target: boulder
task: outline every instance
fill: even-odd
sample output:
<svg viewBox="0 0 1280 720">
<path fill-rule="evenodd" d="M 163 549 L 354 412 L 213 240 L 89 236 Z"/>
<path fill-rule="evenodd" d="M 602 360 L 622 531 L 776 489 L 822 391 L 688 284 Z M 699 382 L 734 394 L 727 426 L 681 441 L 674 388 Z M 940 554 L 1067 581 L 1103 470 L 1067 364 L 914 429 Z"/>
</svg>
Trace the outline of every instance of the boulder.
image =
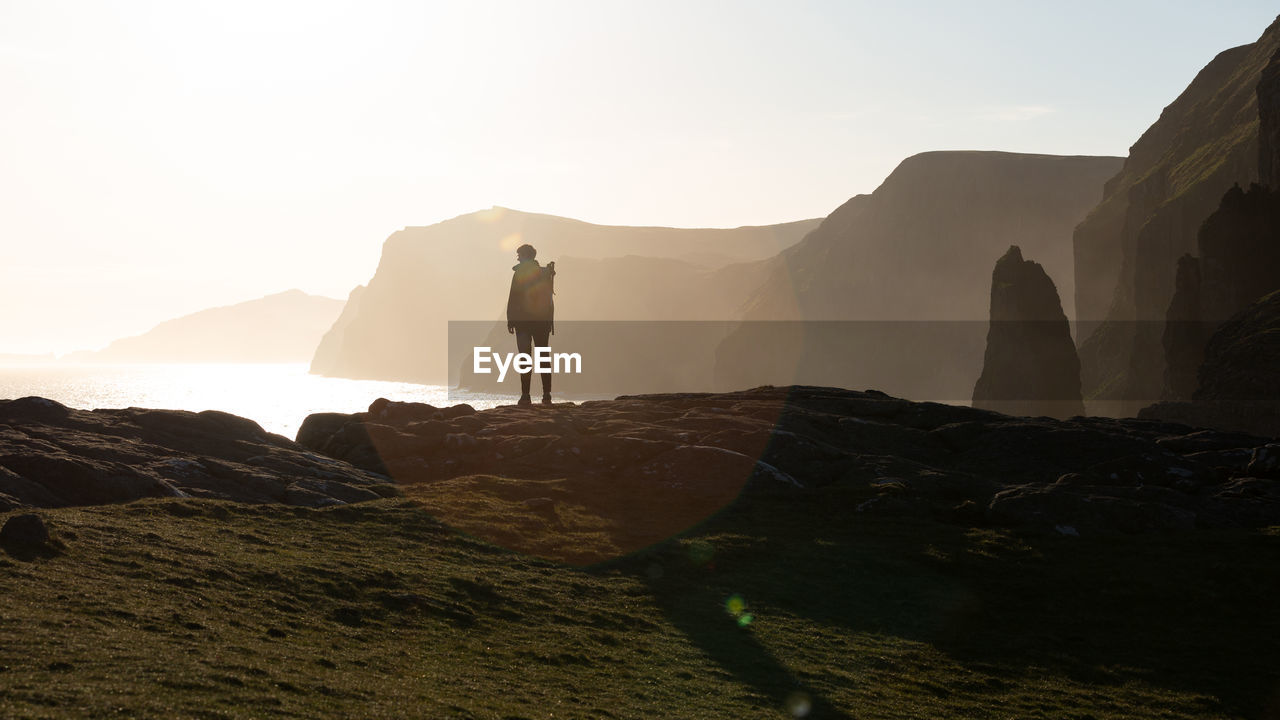
<svg viewBox="0 0 1280 720">
<path fill-rule="evenodd" d="M 9 517 L 0 530 L 0 543 L 11 546 L 36 547 L 45 546 L 50 542 L 51 536 L 45 524 L 40 516 L 32 513 L 25 513 Z"/>
</svg>

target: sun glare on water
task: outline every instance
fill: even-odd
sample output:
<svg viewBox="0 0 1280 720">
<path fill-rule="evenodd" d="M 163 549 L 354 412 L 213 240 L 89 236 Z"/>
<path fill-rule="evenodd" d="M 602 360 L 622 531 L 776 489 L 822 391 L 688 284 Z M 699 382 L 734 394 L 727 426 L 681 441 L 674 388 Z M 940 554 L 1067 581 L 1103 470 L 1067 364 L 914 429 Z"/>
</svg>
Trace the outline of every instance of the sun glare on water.
<svg viewBox="0 0 1280 720">
<path fill-rule="evenodd" d="M 307 364 L 179 364 L 75 366 L 0 369 L 0 400 L 34 395 L 54 400 L 70 407 L 84 409 L 138 407 L 197 411 L 218 410 L 253 419 L 268 431 L 293 439 L 306 415 L 322 412 L 354 413 L 366 410 L 370 403 L 381 396 L 399 402 L 420 402 L 440 406 L 467 402 L 480 410 L 513 401 L 510 397 L 477 394 L 461 396 L 445 386 L 334 378 L 309 374 Z"/>
</svg>

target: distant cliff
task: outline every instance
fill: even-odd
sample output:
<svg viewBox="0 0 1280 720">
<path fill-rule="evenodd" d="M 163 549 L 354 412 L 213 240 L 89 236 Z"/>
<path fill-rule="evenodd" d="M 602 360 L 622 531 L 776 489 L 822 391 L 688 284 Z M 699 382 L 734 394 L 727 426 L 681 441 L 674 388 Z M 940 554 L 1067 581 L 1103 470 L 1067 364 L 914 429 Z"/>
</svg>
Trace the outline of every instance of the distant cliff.
<svg viewBox="0 0 1280 720">
<path fill-rule="evenodd" d="M 1159 397 L 1164 380 L 1163 323 L 1173 295 L 1178 257 L 1194 252 L 1199 225 L 1217 208 L 1223 193 L 1235 184 L 1246 186 L 1258 179 L 1259 119 L 1256 89 L 1270 58 L 1280 47 L 1280 23 L 1275 23 L 1254 43 L 1224 51 L 1212 60 L 1132 147 L 1121 172 L 1107 182 L 1104 199 L 1078 227 L 1074 235 L 1076 317 L 1082 321 L 1079 336 L 1085 399 L 1120 401 L 1110 412 L 1126 413 Z"/>
<path fill-rule="evenodd" d="M 26 354 L 0 353 L 0 366 L 22 366 L 45 365 L 54 363 L 56 359 L 54 353 L 38 354 Z"/>
<path fill-rule="evenodd" d="M 339 316 L 344 304 L 339 300 L 305 294 L 299 290 L 291 290 L 235 305 L 210 309 L 163 322 L 143 335 L 116 340 L 103 350 L 72 353 L 62 358 L 62 362 L 85 363 L 258 363 L 305 362 L 309 360 L 321 338 Z"/>
<path fill-rule="evenodd" d="M 1102 196 L 1103 183 L 1120 168 L 1122 160 L 1114 157 L 1075 157 L 995 152 L 928 152 L 905 159 L 871 195 L 855 197 L 836 210 L 805 240 L 782 254 L 783 267 L 752 298 L 748 320 L 806 319 L 811 320 L 891 319 L 918 320 L 986 320 L 991 263 L 1011 245 L 1020 245 L 1028 255 L 1040 258 L 1045 270 L 1065 294 L 1073 292 L 1072 230 Z"/>
<path fill-rule="evenodd" d="M 537 247 L 539 262 L 557 261 L 555 306 L 557 323 L 575 320 L 699 320 L 735 317 L 742 302 L 762 281 L 768 259 L 798 241 L 820 221 L 808 220 L 771 226 L 718 229 L 601 226 L 565 218 L 495 208 L 424 227 L 407 228 L 390 236 L 384 245 L 378 269 L 366 288 L 351 297 L 345 314 L 316 350 L 311 372 L 332 376 L 442 383 L 448 377 L 447 332 L 449 321 L 495 322 L 503 317 L 516 247 L 526 242 Z"/>
<path fill-rule="evenodd" d="M 745 324 L 721 345 L 716 387 L 730 389 L 766 384 L 798 383 L 878 388 L 912 398 L 968 401 L 981 370 L 988 315 L 991 263 L 1014 244 L 1038 260 L 1063 294 L 1073 293 L 1072 230 L 1102 196 L 1103 183 L 1120 168 L 1122 160 L 1110 157 L 1071 157 L 990 152 L 930 152 L 905 159 L 874 193 L 849 199 L 798 245 L 784 252 L 770 270 L 768 281 L 749 299 Z M 770 321 L 806 320 L 802 328 Z"/>
</svg>

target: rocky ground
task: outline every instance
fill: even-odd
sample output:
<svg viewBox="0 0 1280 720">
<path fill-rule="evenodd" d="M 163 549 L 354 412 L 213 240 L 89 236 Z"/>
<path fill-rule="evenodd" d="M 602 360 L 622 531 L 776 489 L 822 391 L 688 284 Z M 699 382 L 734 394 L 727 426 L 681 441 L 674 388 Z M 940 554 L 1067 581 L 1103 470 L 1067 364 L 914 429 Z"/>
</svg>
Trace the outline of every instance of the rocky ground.
<svg viewBox="0 0 1280 720">
<path fill-rule="evenodd" d="M 31 397 L 0 402 L 0 511 L 23 506 L 50 507 L 124 502 L 149 497 L 194 497 L 313 506 L 361 501 L 396 495 L 396 488 L 385 478 L 314 453 L 281 436 L 267 433 L 253 421 L 216 411 L 196 412 L 137 409 L 78 411 L 46 399 Z"/>
<path fill-rule="evenodd" d="M 1153 421 L 1094 418 L 1053 419 L 1013 417 L 971 408 L 902 400 L 879 393 L 810 387 L 785 387 L 720 394 L 647 395 L 548 407 L 502 407 L 477 413 L 467 406 L 442 408 L 377 400 L 366 413 L 313 415 L 302 425 L 298 441 L 307 448 L 393 478 L 412 495 L 436 497 L 443 512 L 445 496 L 468 489 L 520 510 L 565 522 L 566 508 L 584 511 L 613 525 L 612 543 L 622 551 L 665 537 L 728 504 L 747 490 L 787 494 L 839 482 L 870 489 L 856 512 L 931 517 L 952 523 L 1028 527 L 1067 535 L 1280 525 L 1280 446 L 1262 438 Z"/>
<path fill-rule="evenodd" d="M 605 533 L 610 553 L 631 551 L 691 526 L 738 499 L 798 493 L 838 482 L 867 490 L 856 512 L 929 517 L 954 524 L 1015 526 L 1072 534 L 1280 525 L 1280 445 L 1263 438 L 1146 420 L 1024 418 L 970 408 L 903 400 L 876 393 L 812 387 L 784 387 L 719 394 L 646 395 L 548 407 L 504 407 L 478 412 L 465 405 L 443 408 L 378 399 L 365 413 L 312 415 L 304 421 L 297 443 L 265 432 L 252 421 L 217 412 L 197 413 L 140 409 L 79 411 L 37 398 L 0 402 L 0 500 L 6 507 L 111 504 L 146 497 L 200 497 L 311 506 L 371 500 L 400 493 L 434 499 L 448 521 L 448 505 L 479 495 L 535 519 L 556 520 L 567 530 Z"/>
</svg>

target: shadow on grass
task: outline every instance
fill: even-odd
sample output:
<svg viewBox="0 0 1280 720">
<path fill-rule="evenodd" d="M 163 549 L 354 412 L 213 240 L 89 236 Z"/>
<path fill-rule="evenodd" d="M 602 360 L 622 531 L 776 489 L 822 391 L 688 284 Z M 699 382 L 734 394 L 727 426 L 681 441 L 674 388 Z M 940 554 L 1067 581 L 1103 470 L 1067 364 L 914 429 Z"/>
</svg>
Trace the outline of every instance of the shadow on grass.
<svg viewBox="0 0 1280 720">
<path fill-rule="evenodd" d="M 655 599 L 670 623 L 684 634 L 688 640 L 740 683 L 766 697 L 778 709 L 798 717 L 839 720 L 852 717 L 835 707 L 815 689 L 807 686 L 725 608 L 727 599 L 724 593 L 703 584 L 686 582 L 679 578 L 650 578 L 649 586 Z"/>
<path fill-rule="evenodd" d="M 49 559 L 60 555 L 64 549 L 61 542 L 52 539 L 49 543 L 31 544 L 16 542 L 6 542 L 0 543 L 0 548 L 10 557 L 23 562 L 32 562 L 38 559 Z"/>
<path fill-rule="evenodd" d="M 856 633 L 879 634 L 927 644 L 968 668 L 1006 681 L 1052 672 L 1086 684 L 1119 686 L 1135 680 L 1172 690 L 1209 695 L 1221 702 L 1215 711 L 1258 717 L 1279 717 L 1280 682 L 1280 572 L 1280 535 L 1253 531 L 1218 531 L 1089 539 L 1021 536 L 1005 531 L 964 528 L 922 520 L 871 518 L 833 510 L 834 498 L 811 497 L 781 508 L 759 503 L 716 519 L 694 537 L 722 548 L 713 573 L 686 572 L 649 582 L 668 619 L 702 650 L 742 682 L 779 701 L 801 686 L 791 671 L 724 613 L 725 587 L 742 593 L 753 605 Z M 812 691 L 815 717 L 844 717 Z M 643 577 L 643 563 L 633 569 Z"/>
</svg>

